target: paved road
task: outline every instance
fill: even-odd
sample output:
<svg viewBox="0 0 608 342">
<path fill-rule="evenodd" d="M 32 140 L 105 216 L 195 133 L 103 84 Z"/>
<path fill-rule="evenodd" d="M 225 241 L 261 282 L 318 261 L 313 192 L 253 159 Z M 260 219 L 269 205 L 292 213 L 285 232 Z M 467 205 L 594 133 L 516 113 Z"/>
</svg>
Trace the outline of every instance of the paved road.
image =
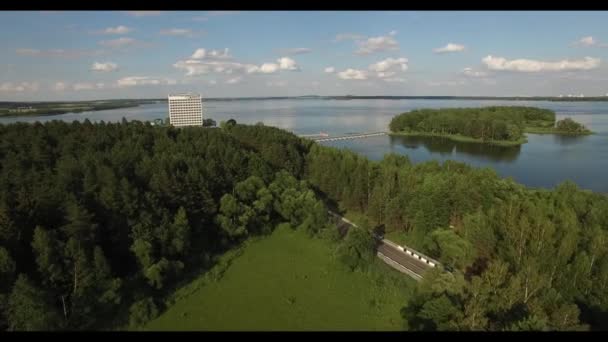
<svg viewBox="0 0 608 342">
<path fill-rule="evenodd" d="M 381 243 L 377 248 L 377 251 L 381 253 L 386 257 L 419 276 L 422 277 L 425 271 L 431 268 L 429 265 L 417 259 L 412 256 L 401 251 L 385 243 Z"/>
<path fill-rule="evenodd" d="M 389 240 L 383 239 L 376 237 L 379 243 L 376 250 L 382 255 L 379 255 L 383 260 L 393 267 L 413 277 L 414 279 L 419 280 L 423 277 L 424 272 L 432 267 L 431 265 L 418 259 L 418 258 L 399 249 L 398 245 Z M 345 234 L 345 226 L 357 227 L 357 225 L 341 216 L 331 211 L 329 213 L 333 216 L 340 219 L 338 229 Z M 388 262 L 383 258 L 387 258 L 398 265 Z M 437 264 L 439 263 L 435 260 L 429 259 Z"/>
</svg>

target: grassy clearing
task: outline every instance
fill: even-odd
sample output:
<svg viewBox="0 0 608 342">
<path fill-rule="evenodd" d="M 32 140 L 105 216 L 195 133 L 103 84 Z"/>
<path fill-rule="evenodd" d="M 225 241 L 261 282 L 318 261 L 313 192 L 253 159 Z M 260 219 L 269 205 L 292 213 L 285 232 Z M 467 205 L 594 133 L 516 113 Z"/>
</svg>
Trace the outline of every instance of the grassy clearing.
<svg viewBox="0 0 608 342">
<path fill-rule="evenodd" d="M 308 237 L 304 233 L 280 226 L 271 236 L 251 242 L 238 252 L 225 256 L 232 261 L 219 266 L 221 272 L 211 271 L 175 293 L 175 304 L 158 318 L 148 323 L 145 330 L 289 330 L 293 331 L 320 330 L 399 330 L 406 328 L 400 316 L 400 309 L 404 306 L 416 283 L 377 259 L 366 272 L 349 272 L 333 256 L 335 245 L 328 241 Z"/>
<path fill-rule="evenodd" d="M 457 134 L 446 134 L 423 132 L 412 132 L 393 132 L 389 133 L 390 135 L 413 136 L 436 137 L 446 138 L 455 141 L 461 142 L 482 143 L 491 145 L 502 146 L 516 146 L 521 145 L 527 142 L 527 138 L 525 137 L 515 141 L 499 140 L 485 140 L 479 139 Z"/>
</svg>

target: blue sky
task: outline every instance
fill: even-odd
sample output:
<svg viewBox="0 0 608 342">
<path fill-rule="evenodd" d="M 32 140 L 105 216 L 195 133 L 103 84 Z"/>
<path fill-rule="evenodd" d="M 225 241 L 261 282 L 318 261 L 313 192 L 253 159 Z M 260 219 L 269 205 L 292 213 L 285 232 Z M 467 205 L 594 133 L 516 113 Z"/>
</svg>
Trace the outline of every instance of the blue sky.
<svg viewBox="0 0 608 342">
<path fill-rule="evenodd" d="M 170 92 L 193 91 L 211 97 L 330 95 L 452 95 L 525 96 L 583 94 L 587 96 L 607 95 L 608 91 L 608 12 L 393 12 L 354 11 L 350 12 L 285 11 L 277 12 L 197 12 L 175 11 L 163 12 L 79 11 L 39 12 L 0 12 L 0 100 L 74 100 L 145 97 L 163 97 Z"/>
</svg>

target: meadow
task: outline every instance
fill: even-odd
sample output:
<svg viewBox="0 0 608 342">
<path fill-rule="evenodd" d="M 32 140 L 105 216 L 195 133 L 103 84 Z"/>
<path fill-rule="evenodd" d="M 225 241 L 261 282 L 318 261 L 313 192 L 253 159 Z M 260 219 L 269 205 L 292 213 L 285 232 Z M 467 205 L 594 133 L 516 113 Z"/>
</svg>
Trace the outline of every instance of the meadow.
<svg viewBox="0 0 608 342">
<path fill-rule="evenodd" d="M 400 312 L 417 283 L 376 259 L 365 272 L 352 272 L 344 268 L 332 255 L 336 245 L 328 240 L 308 237 L 305 233 L 283 226 L 278 228 L 268 237 L 252 240 L 237 253 L 229 253 L 217 267 L 173 294 L 174 302 L 162 315 L 146 324 L 145 330 L 259 330 L 289 331 L 324 330 L 406 330 Z"/>
</svg>

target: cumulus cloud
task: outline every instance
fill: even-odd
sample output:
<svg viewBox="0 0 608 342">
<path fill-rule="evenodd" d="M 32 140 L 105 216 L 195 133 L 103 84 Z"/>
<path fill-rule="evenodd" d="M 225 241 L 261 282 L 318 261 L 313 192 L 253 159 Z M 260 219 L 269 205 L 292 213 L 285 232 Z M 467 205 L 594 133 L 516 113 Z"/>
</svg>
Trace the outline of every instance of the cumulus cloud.
<svg viewBox="0 0 608 342">
<path fill-rule="evenodd" d="M 207 51 L 206 49 L 202 48 L 197 48 L 190 58 L 195 59 L 226 59 L 231 58 L 228 47 L 227 49 L 226 47 L 223 52 L 218 50 L 213 50 Z"/>
<path fill-rule="evenodd" d="M 338 77 L 345 80 L 366 80 L 368 77 L 367 72 L 364 70 L 360 70 L 350 68 L 346 70 L 341 72 L 338 72 Z"/>
<path fill-rule="evenodd" d="M 103 30 L 102 33 L 107 34 L 126 34 L 132 31 L 132 29 L 126 26 L 120 25 L 119 26 L 113 27 L 109 27 Z"/>
<path fill-rule="evenodd" d="M 130 76 L 119 79 L 116 83 L 117 87 L 122 88 L 127 87 L 147 85 L 173 85 L 177 83 L 175 80 L 169 79 L 163 79 L 144 76 Z"/>
<path fill-rule="evenodd" d="M 574 41 L 574 45 L 588 47 L 600 47 L 605 48 L 603 47 L 608 47 L 608 44 L 604 43 L 601 43 L 593 37 L 591 36 L 587 36 L 581 38 L 575 42 Z"/>
<path fill-rule="evenodd" d="M 461 73 L 465 76 L 469 77 L 482 78 L 488 76 L 488 73 L 483 71 L 476 71 L 469 67 L 465 68 L 464 68 Z"/>
<path fill-rule="evenodd" d="M 137 17 L 153 16 L 157 16 L 161 14 L 163 12 L 159 11 L 128 11 L 126 12 L 132 16 Z"/>
<path fill-rule="evenodd" d="M 399 45 L 397 41 L 393 38 L 393 34 L 388 36 L 384 36 L 372 37 L 362 41 L 358 42 L 359 47 L 355 54 L 362 55 L 366 55 L 379 52 L 388 51 L 393 51 L 398 49 Z"/>
<path fill-rule="evenodd" d="M 369 66 L 369 70 L 377 72 L 385 72 L 389 70 L 397 68 L 405 72 L 408 68 L 408 58 L 387 58 L 387 59 L 380 61 Z"/>
<path fill-rule="evenodd" d="M 136 43 L 136 40 L 132 38 L 126 37 L 116 38 L 118 39 L 100 41 L 99 44 L 105 47 L 112 48 L 119 48 L 128 46 L 132 45 Z"/>
<path fill-rule="evenodd" d="M 465 46 L 460 44 L 450 43 L 449 42 L 446 46 L 432 50 L 436 53 L 440 54 L 457 52 L 461 52 L 465 50 Z"/>
<path fill-rule="evenodd" d="M 94 62 L 91 68 L 92 71 L 107 72 L 109 72 L 114 71 L 118 69 L 118 65 L 116 63 L 108 62 L 102 63 L 98 62 Z"/>
<path fill-rule="evenodd" d="M 249 74 L 270 74 L 275 73 L 281 70 L 297 71 L 301 69 L 294 60 L 288 57 L 282 57 L 277 59 L 276 63 L 264 63 L 260 65 L 221 60 L 231 58 L 226 48 L 223 53 L 216 50 L 207 51 L 201 47 L 194 52 L 190 59 L 179 61 L 172 65 L 178 69 L 182 69 L 186 71 L 186 76 L 192 76 L 211 73 L 211 72 L 230 74 L 234 73 Z"/>
<path fill-rule="evenodd" d="M 596 45 L 597 41 L 591 36 L 586 36 L 588 37 L 583 37 L 576 42 L 579 44 L 585 46 L 591 46 Z"/>
<path fill-rule="evenodd" d="M 600 58 L 584 57 L 583 59 L 575 60 L 564 60 L 552 62 L 527 59 L 520 59 L 508 60 L 502 57 L 496 57 L 489 55 L 481 59 L 488 69 L 492 70 L 505 71 L 528 72 L 559 71 L 572 71 L 589 70 L 597 68 L 600 64 Z"/>
<path fill-rule="evenodd" d="M 408 70 L 408 59 L 403 57 L 398 58 L 389 58 L 379 61 L 368 66 L 368 70 L 362 70 L 349 68 L 349 69 L 337 73 L 339 78 L 347 80 L 359 80 L 376 79 L 388 82 L 403 82 L 406 80 L 398 76 L 398 73 L 402 73 Z"/>
<path fill-rule="evenodd" d="M 324 70 L 325 73 L 333 73 L 335 72 L 335 68 L 333 67 L 326 67 Z"/>
<path fill-rule="evenodd" d="M 251 73 L 255 72 L 266 73 L 273 73 L 279 70 L 279 65 L 275 63 L 263 63 L 262 66 L 257 69 L 250 69 L 251 71 L 250 70 Z"/>
<path fill-rule="evenodd" d="M 294 71 L 299 70 L 299 67 L 294 60 L 288 57 L 282 57 L 277 60 L 277 61 L 281 70 L 289 70 Z"/>
<path fill-rule="evenodd" d="M 236 84 L 241 82 L 242 81 L 242 77 L 240 76 L 239 76 L 232 78 L 229 79 L 224 83 L 229 84 Z"/>
<path fill-rule="evenodd" d="M 0 85 L 0 92 L 9 92 L 13 93 L 22 92 L 34 92 L 38 90 L 39 88 L 39 83 L 37 82 L 25 82 L 17 83 L 9 82 L 5 82 L 1 84 Z"/>
</svg>

